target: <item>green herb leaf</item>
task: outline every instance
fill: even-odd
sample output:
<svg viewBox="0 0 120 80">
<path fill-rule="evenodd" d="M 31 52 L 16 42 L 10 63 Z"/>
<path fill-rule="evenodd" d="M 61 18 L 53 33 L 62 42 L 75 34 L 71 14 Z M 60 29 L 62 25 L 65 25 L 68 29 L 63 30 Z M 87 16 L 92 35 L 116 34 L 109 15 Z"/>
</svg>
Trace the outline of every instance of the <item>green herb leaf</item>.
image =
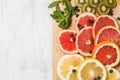
<svg viewBox="0 0 120 80">
<path fill-rule="evenodd" d="M 52 8 L 56 6 L 60 3 L 62 2 L 60 1 L 55 1 L 51 3 L 48 7 L 48 8 Z"/>
</svg>

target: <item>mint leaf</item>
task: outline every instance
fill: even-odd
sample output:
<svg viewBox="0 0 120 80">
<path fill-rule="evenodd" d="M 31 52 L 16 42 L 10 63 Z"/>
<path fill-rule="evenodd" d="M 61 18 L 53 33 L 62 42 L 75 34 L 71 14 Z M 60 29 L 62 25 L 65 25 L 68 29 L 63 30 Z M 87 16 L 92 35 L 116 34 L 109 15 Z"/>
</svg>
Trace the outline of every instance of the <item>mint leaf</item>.
<svg viewBox="0 0 120 80">
<path fill-rule="evenodd" d="M 55 1 L 51 3 L 48 7 L 48 8 L 52 8 L 56 6 L 60 3 L 62 2 L 60 1 Z"/>
</svg>

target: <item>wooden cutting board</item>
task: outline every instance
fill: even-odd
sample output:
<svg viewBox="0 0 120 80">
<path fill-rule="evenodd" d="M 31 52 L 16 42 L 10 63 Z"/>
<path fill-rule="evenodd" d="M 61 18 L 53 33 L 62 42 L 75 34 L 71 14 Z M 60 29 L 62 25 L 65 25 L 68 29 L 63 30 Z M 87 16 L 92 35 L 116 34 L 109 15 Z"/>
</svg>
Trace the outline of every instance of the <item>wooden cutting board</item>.
<svg viewBox="0 0 120 80">
<path fill-rule="evenodd" d="M 52 69 L 53 73 L 53 80 L 60 80 L 57 74 L 57 70 L 56 69 L 58 62 L 62 56 L 67 55 L 63 52 L 62 52 L 58 45 L 57 41 L 58 33 L 63 29 L 60 29 L 57 25 L 57 24 L 53 19 L 53 25 L 52 29 L 53 27 L 52 31 L 53 29 L 52 33 L 53 31 L 52 35 L 53 33 L 52 38 L 53 39 L 52 42 L 53 49 L 52 47 L 53 51 L 53 71 Z M 117 7 L 113 9 L 114 13 L 113 17 L 117 20 L 118 15 L 120 18 L 120 0 L 117 0 Z M 73 18 L 71 26 L 70 25 L 69 29 L 73 30 L 77 30 L 75 28 L 76 17 L 74 15 Z M 120 64 L 115 68 L 118 69 L 120 72 Z M 71 2 L 73 6 L 74 4 L 74 0 L 70 0 L 73 2 Z M 119 26 L 120 25 L 120 21 L 118 21 Z"/>
</svg>

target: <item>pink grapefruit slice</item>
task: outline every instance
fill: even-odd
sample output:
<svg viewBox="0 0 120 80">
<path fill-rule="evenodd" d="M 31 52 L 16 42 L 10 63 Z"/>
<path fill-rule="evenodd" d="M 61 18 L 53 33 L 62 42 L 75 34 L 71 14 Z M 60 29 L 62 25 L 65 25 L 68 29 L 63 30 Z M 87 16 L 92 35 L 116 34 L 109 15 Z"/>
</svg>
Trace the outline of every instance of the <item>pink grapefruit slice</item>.
<svg viewBox="0 0 120 80">
<path fill-rule="evenodd" d="M 92 30 L 93 37 L 94 39 L 97 33 L 102 27 L 109 26 L 117 27 L 118 29 L 118 25 L 117 22 L 114 20 L 115 19 L 108 15 L 101 15 L 103 16 L 99 16 L 94 23 Z"/>
<path fill-rule="evenodd" d="M 58 36 L 58 44 L 62 51 L 66 53 L 77 53 L 78 52 L 76 48 L 76 43 L 75 45 L 76 41 L 76 37 L 77 33 L 75 31 L 71 30 L 64 30 L 60 32 Z"/>
<path fill-rule="evenodd" d="M 100 42 L 109 40 L 110 41 L 116 42 L 116 45 L 117 43 L 120 47 L 120 31 L 115 27 L 111 26 L 108 26 L 101 28 L 98 32 L 95 38 L 95 45 L 99 44 Z"/>
<path fill-rule="evenodd" d="M 92 27 L 86 27 L 82 29 L 81 29 L 79 33 L 77 34 L 76 41 L 76 47 L 80 54 L 84 55 L 85 56 L 91 56 L 92 51 L 94 47 L 94 43 L 92 35 Z"/>
<path fill-rule="evenodd" d="M 109 41 L 105 41 L 100 43 L 93 49 L 93 53 L 92 53 L 94 58 L 95 58 L 101 62 L 107 67 L 112 67 L 116 66 L 119 62 L 120 60 L 120 56 L 119 51 L 120 53 L 119 48 L 114 42 Z"/>
<path fill-rule="evenodd" d="M 81 14 L 78 18 L 76 24 L 76 29 L 78 33 L 82 28 L 89 26 L 93 26 L 94 21 L 96 20 L 96 16 L 94 14 L 86 12 L 86 13 Z"/>
</svg>

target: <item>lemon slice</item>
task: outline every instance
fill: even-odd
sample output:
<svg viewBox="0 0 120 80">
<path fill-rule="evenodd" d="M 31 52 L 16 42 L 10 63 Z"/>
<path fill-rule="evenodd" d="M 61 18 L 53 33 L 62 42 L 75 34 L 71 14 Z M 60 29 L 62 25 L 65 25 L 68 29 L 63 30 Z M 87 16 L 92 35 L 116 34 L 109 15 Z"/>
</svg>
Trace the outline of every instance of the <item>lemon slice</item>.
<svg viewBox="0 0 120 80">
<path fill-rule="evenodd" d="M 95 59 L 88 59 L 86 60 L 82 63 L 78 69 L 78 71 L 77 76 L 78 74 L 78 80 L 106 80 L 106 70 L 102 63 L 98 61 Z"/>
<path fill-rule="evenodd" d="M 58 75 L 61 80 L 66 80 L 66 78 L 68 74 L 68 73 L 71 74 L 69 72 L 73 70 L 73 69 L 84 61 L 84 59 L 81 55 L 77 54 L 68 54 L 70 55 L 66 55 L 62 57 L 58 63 L 57 70 Z"/>
<path fill-rule="evenodd" d="M 77 68 L 78 67 L 74 68 L 70 71 L 68 72 L 66 80 L 78 80 L 77 73 Z"/>
<path fill-rule="evenodd" d="M 113 68 L 107 68 L 107 72 L 108 76 L 107 75 L 107 80 L 120 80 L 120 72 Z"/>
</svg>

